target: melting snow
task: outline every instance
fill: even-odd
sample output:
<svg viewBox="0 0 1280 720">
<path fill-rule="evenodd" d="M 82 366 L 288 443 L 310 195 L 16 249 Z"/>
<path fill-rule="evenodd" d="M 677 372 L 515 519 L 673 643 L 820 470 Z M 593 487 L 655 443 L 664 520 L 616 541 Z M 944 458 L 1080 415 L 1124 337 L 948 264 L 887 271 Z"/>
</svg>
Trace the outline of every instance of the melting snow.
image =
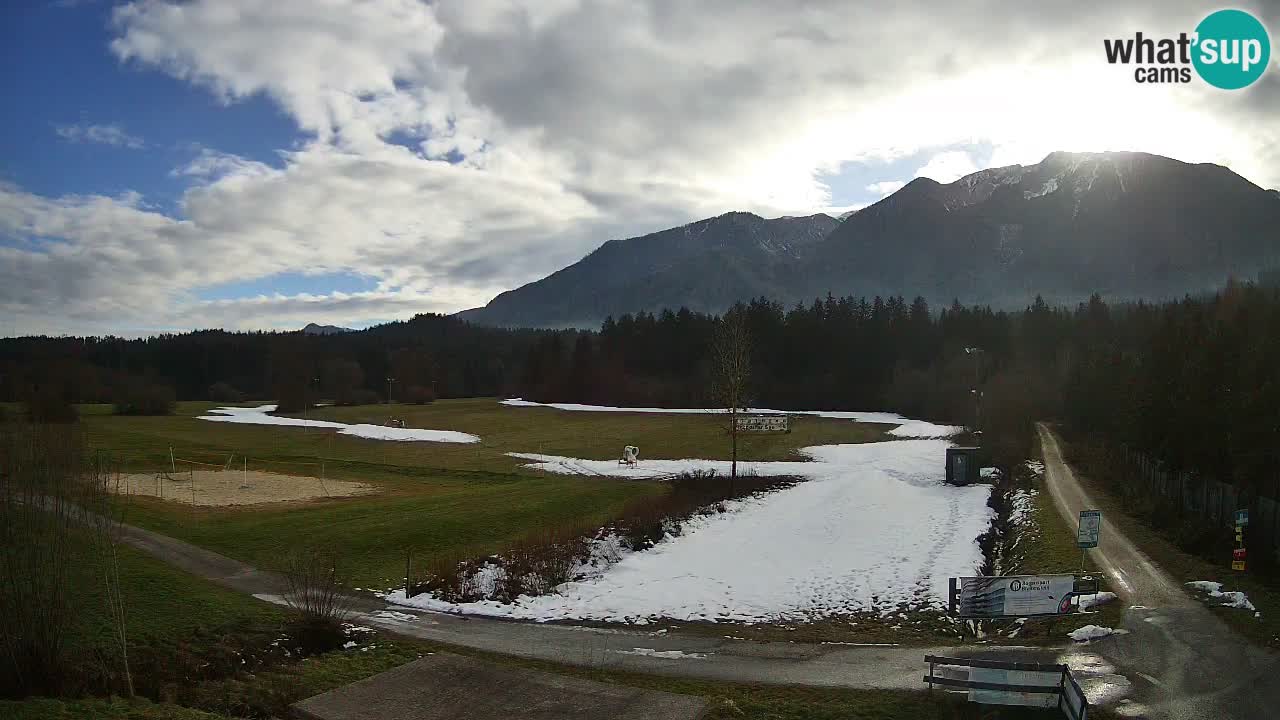
<svg viewBox="0 0 1280 720">
<path fill-rule="evenodd" d="M 701 659 L 707 656 L 701 653 L 686 653 L 679 650 L 661 651 L 649 648 L 640 648 L 638 647 L 631 650 L 622 650 L 614 651 L 619 654 L 630 655 L 634 655 L 667 659 Z"/>
<path fill-rule="evenodd" d="M 1233 591 L 1221 592 L 1222 583 L 1210 581 L 1193 581 L 1185 584 L 1193 588 L 1207 593 L 1209 597 L 1223 600 L 1221 606 L 1252 611 L 1256 611 L 1255 607 L 1247 598 L 1245 592 Z"/>
<path fill-rule="evenodd" d="M 1081 611 L 1085 611 L 1091 608 L 1111 602 L 1117 599 L 1117 594 L 1110 592 L 1100 592 L 1095 594 L 1079 596 L 1078 603 Z"/>
<path fill-rule="evenodd" d="M 909 419 L 895 413 L 852 411 L 798 411 L 751 408 L 743 411 L 750 414 L 771 415 L 803 415 L 868 423 L 893 424 L 898 426 L 888 432 L 891 436 L 908 438 L 932 438 L 949 437 L 964 431 L 962 426 L 944 425 Z M 518 407 L 547 407 L 565 411 L 682 414 L 722 414 L 728 412 L 725 408 L 684 408 L 622 407 L 566 403 L 539 403 L 516 398 L 500 401 L 504 405 Z"/>
<path fill-rule="evenodd" d="M 802 451 L 814 461 L 739 463 L 740 471 L 766 475 L 805 476 L 809 481 L 775 493 L 726 502 L 726 513 L 695 517 L 684 524 L 679 537 L 668 537 L 647 551 L 626 553 L 599 576 L 559 586 L 554 594 L 522 597 L 509 604 L 492 601 L 452 604 L 425 594 L 406 600 L 401 590 L 387 594 L 386 600 L 423 609 L 541 621 L 575 619 L 644 623 L 660 618 L 693 621 L 767 621 L 803 619 L 863 611 L 891 612 L 903 606 L 946 608 L 949 577 L 975 573 L 984 560 L 976 538 L 988 529 L 993 515 L 987 504 L 991 488 L 985 485 L 957 487 L 943 483 L 945 440 L 906 440 L 876 443 L 809 447 Z M 522 455 L 555 472 L 643 478 L 660 477 L 692 469 L 714 469 L 727 474 L 728 462 L 697 460 L 649 460 L 631 468 L 611 461 Z"/>
<path fill-rule="evenodd" d="M 386 427 L 368 424 L 348 424 L 336 422 L 277 416 L 268 414 L 276 409 L 276 405 L 268 404 L 255 407 L 221 407 L 211 410 L 209 415 L 198 416 L 198 419 L 217 422 L 336 429 L 341 434 L 370 439 L 396 441 L 416 441 L 458 443 L 473 443 L 481 441 L 477 436 L 457 431 Z"/>
<path fill-rule="evenodd" d="M 1106 627 L 1094 625 L 1086 625 L 1067 634 L 1071 639 L 1077 642 L 1084 642 L 1102 638 L 1113 635 L 1119 635 L 1128 634 L 1127 630 Z"/>
</svg>

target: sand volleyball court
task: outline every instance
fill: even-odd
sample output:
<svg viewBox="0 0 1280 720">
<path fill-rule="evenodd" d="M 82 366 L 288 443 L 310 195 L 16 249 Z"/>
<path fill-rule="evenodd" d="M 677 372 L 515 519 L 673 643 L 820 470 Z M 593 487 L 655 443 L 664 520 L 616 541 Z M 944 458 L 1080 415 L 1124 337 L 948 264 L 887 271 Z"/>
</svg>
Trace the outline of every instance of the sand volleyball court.
<svg viewBox="0 0 1280 720">
<path fill-rule="evenodd" d="M 157 497 L 167 501 L 200 506 L 231 506 L 296 501 L 370 494 L 377 491 L 377 487 L 368 484 L 315 477 L 230 469 L 226 470 L 202 470 L 122 475 L 117 493 Z"/>
</svg>

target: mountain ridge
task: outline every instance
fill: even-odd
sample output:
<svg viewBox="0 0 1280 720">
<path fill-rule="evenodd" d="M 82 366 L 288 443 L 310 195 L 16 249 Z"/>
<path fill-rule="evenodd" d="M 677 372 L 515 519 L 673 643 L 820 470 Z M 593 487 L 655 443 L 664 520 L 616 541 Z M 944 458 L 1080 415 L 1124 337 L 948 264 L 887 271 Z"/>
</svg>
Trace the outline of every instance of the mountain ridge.
<svg viewBox="0 0 1280 720">
<path fill-rule="evenodd" d="M 581 260 L 542 279 L 501 294 L 485 306 L 458 314 L 471 322 L 505 326 L 594 327 L 607 315 L 681 307 L 718 313 L 735 301 L 764 296 L 789 304 L 828 294 L 924 296 L 930 303 L 985 303 L 1004 309 L 1022 307 L 1038 294 L 1053 302 L 1074 302 L 1096 292 L 1115 299 L 1166 299 L 1215 288 L 1231 277 L 1253 277 L 1263 270 L 1280 266 L 1280 193 L 1261 188 L 1221 165 L 1195 164 L 1141 152 L 1051 153 L 1037 164 L 986 168 L 945 184 L 922 176 L 875 203 L 837 219 L 824 214 L 766 219 L 750 213 L 732 212 L 646 235 L 607 242 Z"/>
</svg>

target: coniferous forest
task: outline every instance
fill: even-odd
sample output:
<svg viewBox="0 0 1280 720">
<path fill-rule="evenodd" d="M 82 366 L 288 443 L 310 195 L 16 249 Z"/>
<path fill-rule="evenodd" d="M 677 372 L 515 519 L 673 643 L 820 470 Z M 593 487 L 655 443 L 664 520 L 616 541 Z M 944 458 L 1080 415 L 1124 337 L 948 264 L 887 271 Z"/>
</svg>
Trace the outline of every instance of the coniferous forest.
<svg viewBox="0 0 1280 720">
<path fill-rule="evenodd" d="M 782 409 L 890 410 L 913 417 L 980 427 L 991 449 L 1012 462 L 1029 448 L 1035 419 L 1056 419 L 1077 436 L 1137 450 L 1174 468 L 1274 495 L 1280 446 L 1280 296 L 1275 289 L 1235 283 L 1215 295 L 1159 304 L 1109 305 L 1097 297 L 1074 308 L 1051 307 L 1039 300 L 1021 312 L 996 312 L 984 307 L 929 308 L 922 299 L 829 297 L 787 309 L 764 298 L 734 307 L 750 331 L 752 406 Z M 385 401 L 428 402 L 436 397 L 519 396 L 534 400 L 641 406 L 687 407 L 711 403 L 709 346 L 719 317 L 682 310 L 609 317 L 597 331 L 506 330 L 474 326 L 450 316 L 424 315 L 355 332 L 327 335 L 280 332 L 235 333 L 211 330 L 138 339 L 25 337 L 0 340 L 0 400 L 26 403 L 30 413 L 53 418 L 70 402 L 114 402 L 119 412 L 149 412 L 144 390 L 178 399 L 273 400 L 288 408 L 322 400 L 350 404 Z"/>
</svg>

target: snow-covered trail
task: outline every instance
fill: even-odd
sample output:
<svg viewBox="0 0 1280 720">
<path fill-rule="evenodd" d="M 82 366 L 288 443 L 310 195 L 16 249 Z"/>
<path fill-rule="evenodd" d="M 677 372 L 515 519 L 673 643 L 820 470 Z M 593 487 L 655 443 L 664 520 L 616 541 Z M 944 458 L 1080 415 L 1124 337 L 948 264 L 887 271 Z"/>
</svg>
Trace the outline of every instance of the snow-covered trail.
<svg viewBox="0 0 1280 720">
<path fill-rule="evenodd" d="M 427 609 L 541 621 L 575 619 L 646 623 L 654 619 L 756 621 L 798 620 L 863 611 L 889 611 L 902 606 L 944 606 L 948 577 L 976 572 L 984 561 L 977 539 L 990 525 L 989 486 L 954 487 L 943 483 L 945 440 L 905 440 L 878 443 L 811 447 L 802 450 L 812 461 L 739 463 L 740 470 L 763 475 L 803 476 L 809 480 L 786 490 L 727 503 L 728 512 L 689 520 L 678 535 L 642 552 L 631 552 L 598 576 L 562 585 L 555 594 L 521 598 L 510 605 L 492 601 L 452 604 L 424 595 L 405 600 L 401 591 L 387 595 L 389 601 Z M 630 468 L 611 461 L 521 455 L 552 472 L 655 478 L 693 468 L 728 472 L 728 462 L 697 460 L 649 460 Z"/>
<path fill-rule="evenodd" d="M 330 429 L 336 429 L 340 434 L 370 439 L 393 441 L 461 443 L 475 443 L 481 441 L 478 436 L 457 431 L 390 427 L 368 424 L 348 424 L 330 421 L 303 419 L 270 415 L 277 407 L 273 403 L 254 407 L 221 407 L 211 410 L 210 414 L 200 416 L 196 419 L 218 422 Z"/>
<path fill-rule="evenodd" d="M 962 426 L 944 425 L 906 418 L 896 413 L 851 411 L 799 411 L 750 408 L 748 414 L 771 415 L 804 415 L 869 423 L 893 424 L 898 426 L 889 431 L 890 435 L 903 438 L 938 438 L 956 435 L 964 430 Z M 579 404 L 575 403 L 539 403 L 516 398 L 501 401 L 501 404 L 514 407 L 546 407 L 565 411 L 664 414 L 722 414 L 728 411 L 723 408 L 678 408 L 624 407 Z"/>
</svg>

